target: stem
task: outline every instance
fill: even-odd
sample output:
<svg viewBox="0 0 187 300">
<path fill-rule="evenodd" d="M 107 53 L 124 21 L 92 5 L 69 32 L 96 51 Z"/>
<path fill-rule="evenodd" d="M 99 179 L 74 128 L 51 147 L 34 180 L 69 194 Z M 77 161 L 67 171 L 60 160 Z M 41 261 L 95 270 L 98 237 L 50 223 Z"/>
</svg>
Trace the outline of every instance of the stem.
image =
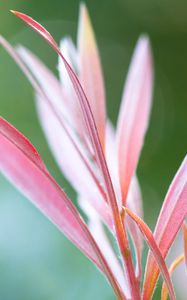
<svg viewBox="0 0 187 300">
<path fill-rule="evenodd" d="M 121 253 L 125 267 L 127 271 L 128 280 L 131 292 L 131 294 L 132 300 L 140 300 L 140 294 L 139 285 L 136 278 L 133 264 L 129 243 L 125 229 L 123 223 L 122 218 L 123 217 L 119 215 L 119 217 L 116 223 L 116 229 L 117 237 Z"/>
</svg>

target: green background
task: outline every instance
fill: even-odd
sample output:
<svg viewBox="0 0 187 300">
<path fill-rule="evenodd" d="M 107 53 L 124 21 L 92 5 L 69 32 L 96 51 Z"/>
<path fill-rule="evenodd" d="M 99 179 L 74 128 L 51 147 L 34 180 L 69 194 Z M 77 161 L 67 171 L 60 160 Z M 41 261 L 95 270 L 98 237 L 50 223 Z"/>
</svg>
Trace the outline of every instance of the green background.
<svg viewBox="0 0 187 300">
<path fill-rule="evenodd" d="M 144 200 L 145 219 L 149 225 L 153 229 L 165 194 L 172 179 L 187 151 L 186 117 L 187 113 L 187 1 L 157 0 L 116 0 L 86 1 L 96 34 L 103 64 L 106 87 L 108 113 L 114 124 L 117 117 L 123 85 L 134 46 L 140 34 L 145 32 L 149 34 L 153 51 L 155 71 L 154 103 L 148 132 L 138 169 Z M 73 246 L 66 239 L 63 235 L 2 177 L 0 179 L 0 300 L 46 300 L 95 299 L 110 300 L 114 299 L 112 292 L 103 278 L 91 263 Z M 56 74 L 57 57 L 41 39 L 21 22 L 9 13 L 9 9 L 19 10 L 29 14 L 46 25 L 58 41 L 65 35 L 70 34 L 75 40 L 79 5 L 79 1 L 51 0 L 32 1 L 18 0 L 7 1 L 0 0 L 0 32 L 13 44 L 21 43 L 28 47 L 44 60 L 47 64 Z M 71 197 L 75 199 L 75 194 L 63 177 L 55 163 L 46 143 L 38 122 L 33 101 L 33 90 L 18 68 L 1 48 L 0 50 L 0 114 L 11 122 L 31 140 L 36 147 L 54 176 Z M 159 294 L 153 298 L 160 299 Z"/>
</svg>

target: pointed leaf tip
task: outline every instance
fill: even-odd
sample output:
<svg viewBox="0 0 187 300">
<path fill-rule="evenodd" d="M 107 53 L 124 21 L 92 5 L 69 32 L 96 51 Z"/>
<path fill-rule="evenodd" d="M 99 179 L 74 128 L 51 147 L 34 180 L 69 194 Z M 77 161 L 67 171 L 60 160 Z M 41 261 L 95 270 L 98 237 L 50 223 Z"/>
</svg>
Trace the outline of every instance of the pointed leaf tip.
<svg viewBox="0 0 187 300">
<path fill-rule="evenodd" d="M 158 218 L 157 224 L 154 233 L 154 237 L 163 257 L 166 258 L 167 254 L 175 239 L 177 234 L 180 229 L 187 214 L 187 205 L 186 201 L 187 193 L 187 158 L 186 156 L 180 167 L 171 184 L 166 196 Z M 148 255 L 146 266 L 147 264 L 144 280 L 143 299 L 149 299 L 152 297 L 159 274 L 159 270 L 153 257 L 150 252 Z M 150 286 L 150 281 L 152 282 L 152 286 Z"/>
<path fill-rule="evenodd" d="M 30 27 L 40 34 L 56 51 L 58 49 L 58 45 L 57 44 L 49 32 L 40 24 L 32 18 L 29 16 L 23 13 L 17 11 L 11 10 L 11 12 L 23 21 Z"/>
<path fill-rule="evenodd" d="M 132 177 L 136 170 L 141 152 L 144 142 L 144 138 L 148 127 L 150 114 L 152 103 L 153 72 L 151 49 L 149 44 L 149 40 L 146 35 L 142 35 L 139 39 L 136 46 L 129 69 L 127 78 L 125 84 L 119 113 L 116 137 L 117 135 L 118 153 L 118 167 L 123 203 L 125 205 Z"/>
<path fill-rule="evenodd" d="M 89 100 L 89 103 L 91 107 L 97 128 L 100 140 L 103 149 L 104 151 L 105 145 L 105 136 L 106 114 L 105 95 L 104 80 L 100 58 L 99 51 L 97 45 L 96 39 L 93 28 L 88 11 L 85 4 L 81 4 L 80 7 L 78 27 L 77 41 L 78 53 L 80 67 L 79 74 L 79 78 L 85 92 Z"/>
<path fill-rule="evenodd" d="M 170 297 L 172 300 L 176 300 L 175 294 L 174 291 L 167 267 L 163 257 L 158 246 L 157 245 L 153 235 L 151 231 L 145 222 L 135 214 L 132 211 L 125 207 L 123 207 L 124 211 L 128 214 L 137 225 L 139 228 L 149 248 L 153 255 L 162 274 L 164 280 L 169 291 Z M 151 280 L 149 283 L 151 287 Z M 145 299 L 149 299 L 151 298 L 147 298 Z"/>
<path fill-rule="evenodd" d="M 184 261 L 184 256 L 183 254 L 181 255 L 174 260 L 169 269 L 169 271 L 170 277 L 171 277 L 176 268 Z M 162 286 L 161 299 L 162 300 L 167 300 L 168 296 L 168 290 L 166 285 L 165 282 L 164 282 Z"/>
</svg>

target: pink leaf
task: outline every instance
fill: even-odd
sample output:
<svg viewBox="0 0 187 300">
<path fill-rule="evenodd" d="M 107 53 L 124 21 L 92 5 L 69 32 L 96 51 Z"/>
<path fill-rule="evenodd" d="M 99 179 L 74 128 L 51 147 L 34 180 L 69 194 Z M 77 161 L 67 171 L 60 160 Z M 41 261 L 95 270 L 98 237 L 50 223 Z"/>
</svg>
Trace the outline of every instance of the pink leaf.
<svg viewBox="0 0 187 300">
<path fill-rule="evenodd" d="M 78 194 L 86 196 L 87 200 L 98 213 L 102 219 L 109 228 L 113 230 L 113 224 L 111 216 L 111 212 L 103 196 L 94 181 L 88 169 L 81 159 L 79 155 L 61 126 L 58 121 L 45 102 L 41 98 L 37 96 L 37 105 L 39 116 L 40 121 L 47 138 L 48 142 L 57 161 L 63 173 L 78 193 Z M 85 149 L 81 147 L 81 143 L 79 141 L 79 148 L 85 156 Z M 76 135 L 71 130 L 71 136 L 76 140 Z"/>
<path fill-rule="evenodd" d="M 41 95 L 36 94 L 36 102 L 39 118 L 47 138 L 48 142 L 57 161 L 63 173 L 78 193 L 82 195 L 87 195 L 88 200 L 96 209 L 106 224 L 112 229 L 112 225 L 111 214 L 109 208 L 106 204 L 100 183 L 96 179 L 96 175 L 93 179 L 94 173 L 94 169 L 89 161 L 90 159 L 86 150 L 80 140 L 72 129 L 70 112 L 64 111 L 64 106 L 67 107 L 66 102 L 68 102 L 61 90 L 59 83 L 55 77 L 39 59 L 35 57 L 32 53 L 23 47 L 18 47 L 18 53 L 38 81 L 41 87 L 50 100 L 54 108 L 62 117 L 68 127 L 68 131 L 78 147 L 83 157 L 88 161 L 86 166 L 75 146 L 74 145 L 51 108 Z M 90 170 L 87 166 L 90 165 Z M 91 168 L 92 172 L 90 172 Z"/>
<path fill-rule="evenodd" d="M 61 85 L 64 92 L 66 96 L 65 103 L 66 106 L 71 116 L 72 122 L 82 140 L 84 141 L 85 145 L 87 145 L 87 130 L 86 130 L 84 121 L 82 117 L 82 113 L 80 105 L 78 101 L 76 101 L 77 97 L 68 74 L 64 69 L 64 64 L 61 58 L 59 57 L 58 63 L 58 67 Z M 79 66 L 77 49 L 75 47 L 71 38 L 67 37 L 66 37 L 61 40 L 60 45 L 60 50 L 63 54 L 68 63 L 70 64 L 78 76 L 80 67 Z"/>
<path fill-rule="evenodd" d="M 174 179 L 170 187 L 163 204 L 157 223 L 154 233 L 154 237 L 157 244 L 163 257 L 165 258 L 178 232 L 181 227 L 187 213 L 187 158 L 186 156 Z M 145 300 L 150 299 L 153 293 L 159 274 L 159 270 L 157 266 L 154 258 L 151 253 L 149 253 L 146 266 L 146 270 L 144 282 L 144 293 L 143 295 Z"/>
<path fill-rule="evenodd" d="M 93 260 L 97 262 L 97 259 L 90 245 L 88 233 L 84 233 L 84 227 L 86 227 L 84 223 L 81 219 L 78 213 L 66 195 L 57 184 L 47 171 L 45 166 L 38 153 L 29 141 L 13 127 L 2 118 L 0 118 L 0 150 L 1 154 L 0 159 L 0 163 L 1 171 L 34 202 L 34 204 L 42 210 L 55 225 L 66 234 L 68 238 L 72 241 L 89 256 L 93 257 Z"/>
<path fill-rule="evenodd" d="M 35 149 L 26 138 L 2 118 L 0 118 L 0 171 L 4 174 L 30 199 L 69 239 L 105 273 L 117 294 L 121 299 L 125 299 L 122 292 L 114 278 L 112 273 L 99 249 L 82 218 L 65 193 L 48 173 L 39 155 Z"/>
<path fill-rule="evenodd" d="M 152 83 L 153 79 L 151 53 L 148 38 L 144 36 L 139 39 L 139 40 L 135 50 L 129 71 L 123 94 L 117 129 L 118 153 L 118 158 L 119 174 L 123 204 L 125 204 L 131 180 L 136 170 L 137 165 L 141 149 L 144 141 L 144 137 L 148 124 L 151 105 L 152 91 Z"/>
<path fill-rule="evenodd" d="M 111 244 L 106 232 L 98 215 L 94 209 L 89 204 L 87 200 L 79 196 L 78 201 L 80 207 L 88 217 L 88 226 L 93 236 L 105 258 L 111 269 L 117 282 L 118 282 L 124 292 L 125 295 L 127 299 L 131 299 L 130 290 L 128 284 L 127 275 L 125 271 L 123 271 L 122 267 L 116 254 Z"/>
<path fill-rule="evenodd" d="M 187 269 L 187 225 L 185 221 L 183 224 L 183 233 L 184 247 L 184 255 L 186 267 Z"/>
<path fill-rule="evenodd" d="M 80 10 L 79 22 L 78 33 L 78 45 L 79 67 L 79 78 L 86 93 L 88 97 L 98 131 L 101 143 L 104 150 L 105 138 L 105 125 L 106 121 L 105 96 L 105 92 L 103 78 L 102 70 L 100 62 L 100 59 L 95 38 L 88 12 L 85 5 L 81 3 Z"/>
<path fill-rule="evenodd" d="M 111 180 L 102 149 L 93 115 L 90 107 L 89 102 L 76 75 L 60 51 L 56 43 L 52 37 L 47 30 L 37 22 L 30 17 L 22 13 L 13 11 L 13 13 L 25 22 L 29 26 L 32 28 L 45 39 L 58 54 L 59 54 L 63 61 L 66 69 L 68 73 L 77 95 L 83 114 L 86 126 L 87 127 L 91 143 L 93 147 L 96 159 L 101 171 L 106 188 L 107 192 L 108 200 L 112 209 L 114 219 L 117 227 L 119 224 L 119 214 L 116 199 Z"/>
<path fill-rule="evenodd" d="M 11 12 L 21 19 L 26 23 L 32 28 L 38 32 L 49 44 L 53 46 L 53 48 L 58 49 L 58 46 L 53 38 L 49 32 L 41 25 L 33 19 L 28 16 L 27 15 L 17 11 L 11 10 Z"/>
<path fill-rule="evenodd" d="M 140 282 L 141 281 L 141 277 L 142 269 L 141 265 L 142 263 L 142 259 L 143 241 L 142 236 L 136 225 L 132 220 L 132 219 L 127 216 L 126 218 L 126 222 L 134 244 L 136 256 L 136 275 Z M 137 177 L 135 175 L 132 179 L 129 189 L 129 191 L 127 199 L 127 207 L 134 213 L 140 217 L 143 218 L 142 197 Z"/>
<path fill-rule="evenodd" d="M 72 40 L 71 37 L 67 36 L 66 36 L 62 38 L 60 42 L 60 49 L 68 63 L 71 65 L 74 71 L 78 76 L 79 72 L 79 66 L 78 53 Z M 72 93 L 72 85 L 69 77 L 67 73 L 68 72 L 64 72 L 64 64 L 61 58 L 59 57 L 58 65 L 58 69 L 61 83 L 63 88 L 64 88 L 68 91 L 66 92 L 70 94 Z"/>
<path fill-rule="evenodd" d="M 138 226 L 144 237 L 149 247 L 151 252 L 155 259 L 156 264 L 160 270 L 165 281 L 172 300 L 175 300 L 175 296 L 169 273 L 163 257 L 150 230 L 148 226 L 144 223 L 144 221 L 131 211 L 127 208 L 124 208 L 126 213 L 131 217 Z M 151 278 L 149 278 L 149 284 L 151 284 Z M 152 299 L 150 298 L 145 298 L 148 299 Z"/>
<path fill-rule="evenodd" d="M 91 110 L 89 102 L 81 85 L 76 75 L 58 48 L 56 43 L 48 32 L 45 33 L 45 29 L 39 24 L 31 18 L 23 14 L 18 12 L 14 12 L 14 14 L 21 18 L 25 22 L 44 38 L 58 54 L 62 58 L 65 67 L 68 73 L 78 98 L 81 108 L 86 127 L 88 132 L 88 136 L 89 140 L 94 152 L 94 159 L 97 163 L 100 170 L 104 185 L 106 189 L 107 199 L 111 209 L 114 222 L 116 235 L 117 239 L 123 259 L 124 263 L 129 269 L 129 277 L 128 279 L 130 283 L 132 293 L 135 297 L 139 295 L 139 288 L 137 284 L 133 268 L 132 259 L 129 252 L 127 256 L 124 255 L 127 243 L 127 239 L 120 216 L 119 212 L 116 198 L 109 172 L 99 137 L 93 114 Z"/>
<path fill-rule="evenodd" d="M 112 225 L 111 214 L 103 198 L 104 197 L 102 188 L 95 175 L 88 161 L 86 151 L 81 145 L 80 141 L 77 136 L 67 123 L 69 115 L 65 109 L 65 105 L 62 105 L 64 100 L 64 95 L 61 90 L 59 83 L 52 73 L 30 52 L 23 47 L 19 47 L 18 51 L 21 58 L 19 57 L 17 53 L 5 39 L 1 35 L 0 42 L 5 49 L 15 61 L 24 73 L 32 85 L 36 93 L 38 111 L 40 116 L 43 127 L 56 159 L 60 167 L 67 178 L 76 190 L 81 194 L 87 194 L 90 203 L 95 207 L 105 223 L 112 229 Z M 82 176 L 80 176 L 80 171 L 81 169 Z M 24 65 L 26 64 L 28 68 Z"/>
<path fill-rule="evenodd" d="M 115 140 L 115 130 L 110 120 L 107 120 L 106 127 L 106 132 L 105 151 L 105 156 L 107 164 L 110 174 L 112 182 L 118 202 L 119 209 L 121 209 L 121 195 L 120 191 L 119 178 L 117 164 L 117 152 Z"/>
<path fill-rule="evenodd" d="M 184 256 L 183 254 L 181 255 L 174 260 L 169 268 L 169 273 L 170 277 L 171 277 L 176 268 L 184 261 Z M 168 290 L 166 285 L 165 282 L 164 282 L 162 286 L 161 296 L 161 300 L 167 300 L 168 296 Z"/>
<path fill-rule="evenodd" d="M 121 198 L 119 182 L 119 175 L 117 171 L 117 155 L 115 139 L 115 132 L 112 124 L 108 121 L 106 125 L 106 142 L 105 147 L 107 164 L 109 169 L 114 188 L 117 196 L 119 208 L 121 209 Z M 141 258 L 143 246 L 143 240 L 141 234 L 138 229 L 135 223 L 127 216 L 126 218 L 126 222 L 134 244 L 136 256 L 136 275 L 139 280 L 141 279 Z M 142 218 L 143 217 L 142 200 L 140 189 L 136 176 L 134 176 L 131 182 L 128 195 L 127 202 L 127 207 L 135 213 Z"/>
</svg>

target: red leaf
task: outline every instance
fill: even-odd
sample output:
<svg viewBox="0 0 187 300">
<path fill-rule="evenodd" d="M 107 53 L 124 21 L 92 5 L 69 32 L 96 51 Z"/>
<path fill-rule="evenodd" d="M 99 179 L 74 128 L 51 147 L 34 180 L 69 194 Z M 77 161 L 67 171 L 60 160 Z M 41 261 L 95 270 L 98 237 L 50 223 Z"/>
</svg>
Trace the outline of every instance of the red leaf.
<svg viewBox="0 0 187 300">
<path fill-rule="evenodd" d="M 160 213 L 154 233 L 154 237 L 157 244 L 158 245 L 163 257 L 165 258 L 178 232 L 181 227 L 184 220 L 187 214 L 187 156 L 183 162 L 176 175 L 171 185 L 167 194 Z M 145 300 L 150 299 L 153 293 L 159 274 L 159 270 L 157 266 L 154 258 L 150 252 L 147 259 L 145 278 L 144 281 L 144 291 L 143 296 Z"/>
<path fill-rule="evenodd" d="M 41 25 L 33 19 L 28 16 L 27 15 L 17 11 L 11 10 L 11 12 L 28 24 L 28 25 L 39 33 L 47 42 L 53 46 L 53 48 L 58 48 L 58 46 L 53 38 L 49 32 Z"/>
<path fill-rule="evenodd" d="M 165 281 L 170 294 L 171 299 L 174 300 L 175 300 L 175 296 L 169 273 L 163 257 L 156 243 L 152 233 L 148 226 L 144 223 L 144 221 L 131 211 L 127 208 L 124 208 L 126 213 L 135 221 L 138 226 L 144 237 L 149 247 L 151 252 L 155 259 L 156 263 L 156 265 L 158 265 L 163 277 Z M 148 283 L 151 283 L 151 279 L 150 277 L 150 282 Z M 145 298 L 148 299 L 152 299 L 150 298 Z"/>
</svg>

